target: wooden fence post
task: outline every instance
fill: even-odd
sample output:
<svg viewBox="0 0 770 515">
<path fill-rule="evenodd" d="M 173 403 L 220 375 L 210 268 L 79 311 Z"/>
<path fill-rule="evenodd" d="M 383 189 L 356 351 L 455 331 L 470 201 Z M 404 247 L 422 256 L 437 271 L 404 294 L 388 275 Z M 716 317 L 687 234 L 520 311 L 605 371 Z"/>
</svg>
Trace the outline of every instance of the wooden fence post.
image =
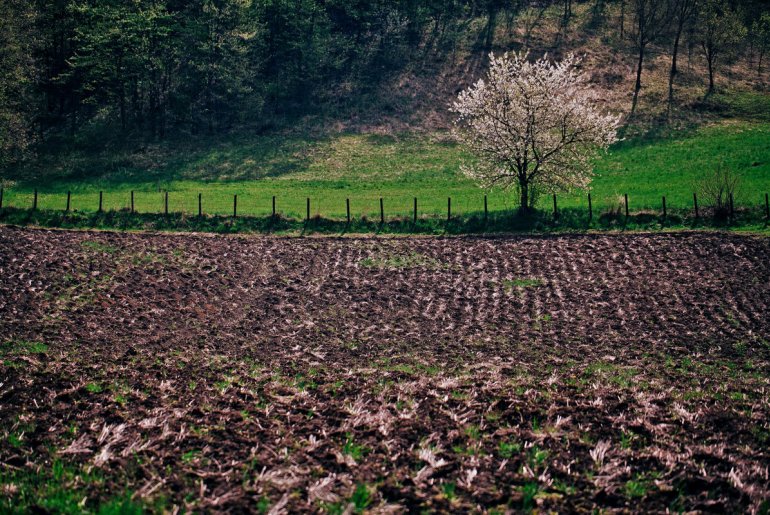
<svg viewBox="0 0 770 515">
<path fill-rule="evenodd" d="M 593 216 L 592 209 L 592 199 L 590 191 L 588 194 L 588 203 L 589 217 L 589 221 L 591 221 Z"/>
<path fill-rule="evenodd" d="M 347 222 L 348 226 L 351 222 L 350 205 L 350 200 L 348 197 L 346 200 L 346 208 L 347 218 Z"/>
<path fill-rule="evenodd" d="M 71 192 L 72 191 L 67 191 L 66 203 L 66 207 L 65 212 L 69 212 L 70 210 Z"/>
<path fill-rule="evenodd" d="M 555 193 L 553 195 L 553 207 L 554 219 L 558 219 L 559 215 L 558 214 L 557 201 L 557 197 Z"/>
<path fill-rule="evenodd" d="M 33 211 L 37 209 L 37 205 L 38 193 L 36 188 L 34 191 L 33 202 L 32 211 L 33 209 Z"/>
<path fill-rule="evenodd" d="M 99 193 L 99 205 L 98 212 L 102 212 L 103 210 L 103 193 L 101 190 Z"/>
<path fill-rule="evenodd" d="M 451 219 L 451 197 L 448 197 L 448 204 L 447 217 L 447 221 L 448 223 Z"/>
<path fill-rule="evenodd" d="M 306 221 L 309 221 L 310 219 L 310 200 L 309 196 L 306 200 Z"/>
<path fill-rule="evenodd" d="M 237 216 L 237 194 L 234 195 L 233 208 L 233 218 L 236 218 Z"/>
<path fill-rule="evenodd" d="M 666 196 L 662 196 L 662 200 L 663 218 L 665 219 L 667 216 Z"/>
<path fill-rule="evenodd" d="M 383 199 L 381 196 L 379 200 L 380 206 L 380 215 L 381 225 L 384 225 L 385 220 L 384 215 L 384 208 Z"/>
<path fill-rule="evenodd" d="M 694 208 L 695 214 L 695 218 L 698 219 L 699 217 L 699 212 L 698 205 L 697 194 L 695 191 L 693 194 Z"/>
<path fill-rule="evenodd" d="M 729 203 L 730 217 L 733 218 L 734 216 L 734 197 L 732 191 L 729 196 Z"/>
<path fill-rule="evenodd" d="M 625 210 L 625 214 L 626 220 L 629 216 L 629 210 L 628 197 L 628 193 L 624 194 Z"/>
<path fill-rule="evenodd" d="M 168 190 L 165 190 L 164 197 L 164 214 L 167 215 L 168 215 L 168 197 L 169 195 Z"/>
<path fill-rule="evenodd" d="M 199 192 L 198 197 L 198 216 L 201 217 L 202 217 L 202 193 Z"/>
<path fill-rule="evenodd" d="M 134 200 L 134 193 L 133 189 L 130 193 L 130 213 L 132 213 L 133 215 L 135 208 L 134 210 L 135 205 Z"/>
<path fill-rule="evenodd" d="M 488 221 L 488 206 L 487 195 L 484 195 L 484 224 L 486 225 Z"/>
<path fill-rule="evenodd" d="M 4 189 L 1 185 L 0 187 L 0 209 L 2 209 L 3 203 Z"/>
<path fill-rule="evenodd" d="M 417 197 L 414 197 L 413 219 L 413 223 L 416 224 L 417 220 Z"/>
<path fill-rule="evenodd" d="M 276 215 L 276 196 L 272 196 L 272 215 L 274 219 Z"/>
</svg>

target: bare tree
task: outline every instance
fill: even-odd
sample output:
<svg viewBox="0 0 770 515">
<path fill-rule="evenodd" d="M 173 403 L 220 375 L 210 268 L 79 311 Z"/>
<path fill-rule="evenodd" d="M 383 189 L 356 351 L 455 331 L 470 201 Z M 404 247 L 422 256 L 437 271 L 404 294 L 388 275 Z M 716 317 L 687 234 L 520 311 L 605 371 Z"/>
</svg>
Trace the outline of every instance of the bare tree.
<svg viewBox="0 0 770 515">
<path fill-rule="evenodd" d="M 678 54 L 682 33 L 687 23 L 691 21 L 698 5 L 698 0 L 673 0 L 673 14 L 675 25 L 675 33 L 672 51 L 672 58 L 669 79 L 668 106 L 668 117 L 670 118 L 673 106 L 674 98 L 674 83 L 677 72 L 678 74 L 677 65 Z"/>
<path fill-rule="evenodd" d="M 700 194 L 706 205 L 712 207 L 715 218 L 723 219 L 728 216 L 730 209 L 730 204 L 733 200 L 735 195 L 740 187 L 741 177 L 729 167 L 720 162 L 714 169 L 704 175 L 700 180 L 696 187 Z"/>
<path fill-rule="evenodd" d="M 534 3 L 525 7 L 521 12 L 517 20 L 524 28 L 524 39 L 523 48 L 528 49 L 530 44 L 532 33 L 542 21 L 546 12 L 551 6 L 551 1 L 543 1 L 538 3 Z"/>
<path fill-rule="evenodd" d="M 562 45 L 562 41 L 567 37 L 570 22 L 573 16 L 573 9 L 572 11 L 573 0 L 561 0 L 563 6 L 562 11 L 559 29 L 556 34 L 553 45 L 558 48 Z"/>
<path fill-rule="evenodd" d="M 606 12 L 606 5 L 605 0 L 595 0 L 592 9 L 591 7 L 591 12 L 590 27 L 596 28 L 600 26 L 604 23 Z"/>
<path fill-rule="evenodd" d="M 652 43 L 666 30 L 669 19 L 669 3 L 665 0 L 631 0 L 631 7 L 633 12 L 634 20 L 632 35 L 635 49 L 638 56 L 635 86 L 630 116 L 634 115 L 637 107 L 639 94 L 642 86 L 642 76 L 644 61 L 646 55 L 647 47 Z"/>
<path fill-rule="evenodd" d="M 760 19 L 753 22 L 752 26 L 751 35 L 752 44 L 754 45 L 757 59 L 757 78 L 761 80 L 762 72 L 763 60 L 767 51 L 770 46 L 770 13 L 763 13 Z"/>
<path fill-rule="evenodd" d="M 621 40 L 625 35 L 625 28 L 626 6 L 626 0 L 620 0 L 620 35 Z"/>
<path fill-rule="evenodd" d="M 707 61 L 709 78 L 709 83 L 706 98 L 715 92 L 715 68 L 719 58 L 725 54 L 729 54 L 746 35 L 747 31 L 738 13 L 730 7 L 726 0 L 706 0 L 703 15 L 702 39 L 701 44 Z"/>
</svg>

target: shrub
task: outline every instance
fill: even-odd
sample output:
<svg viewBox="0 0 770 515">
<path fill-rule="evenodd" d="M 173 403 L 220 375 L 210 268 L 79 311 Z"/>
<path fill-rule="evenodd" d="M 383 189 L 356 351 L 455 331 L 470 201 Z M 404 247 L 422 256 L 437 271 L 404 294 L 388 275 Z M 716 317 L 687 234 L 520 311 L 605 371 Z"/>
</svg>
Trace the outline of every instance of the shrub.
<svg viewBox="0 0 770 515">
<path fill-rule="evenodd" d="M 718 219 L 726 219 L 730 213 L 730 204 L 738 190 L 740 183 L 740 175 L 735 172 L 729 167 L 723 164 L 719 164 L 716 168 L 702 177 L 696 188 L 704 204 L 713 209 L 714 216 Z"/>
</svg>

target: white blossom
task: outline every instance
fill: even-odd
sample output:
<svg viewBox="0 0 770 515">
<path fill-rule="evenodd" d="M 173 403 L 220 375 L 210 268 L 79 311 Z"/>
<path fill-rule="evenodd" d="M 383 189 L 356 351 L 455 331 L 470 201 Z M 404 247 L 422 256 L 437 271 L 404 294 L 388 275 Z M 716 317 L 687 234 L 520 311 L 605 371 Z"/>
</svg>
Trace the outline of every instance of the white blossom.
<svg viewBox="0 0 770 515">
<path fill-rule="evenodd" d="M 587 187 L 592 176 L 592 164 L 597 155 L 615 142 L 620 117 L 600 112 L 595 106 L 595 93 L 588 86 L 586 79 L 578 70 L 580 59 L 571 54 L 560 62 L 550 62 L 546 56 L 534 62 L 528 62 L 526 53 L 507 53 L 500 56 L 490 55 L 490 69 L 486 77 L 460 93 L 450 109 L 457 114 L 454 133 L 478 159 L 474 165 L 462 167 L 463 172 L 486 188 L 497 186 L 518 189 L 522 209 L 533 207 L 537 192 L 554 192 Z"/>
</svg>

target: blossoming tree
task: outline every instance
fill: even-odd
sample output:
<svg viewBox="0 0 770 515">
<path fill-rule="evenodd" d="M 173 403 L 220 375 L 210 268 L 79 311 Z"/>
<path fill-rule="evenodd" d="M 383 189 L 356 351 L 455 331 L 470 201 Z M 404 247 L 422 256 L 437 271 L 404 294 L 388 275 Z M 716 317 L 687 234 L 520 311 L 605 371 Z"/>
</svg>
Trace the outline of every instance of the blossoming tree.
<svg viewBox="0 0 770 515">
<path fill-rule="evenodd" d="M 458 116 L 454 128 L 455 134 L 477 158 L 475 164 L 462 167 L 463 172 L 486 188 L 497 186 L 517 189 L 522 210 L 527 211 L 534 207 L 538 192 L 553 192 L 587 187 L 592 176 L 592 163 L 599 153 L 606 150 L 615 140 L 620 117 L 600 112 L 595 106 L 595 94 L 588 86 L 586 79 L 578 70 L 580 59 L 572 55 L 554 64 L 545 57 L 530 63 L 525 53 L 507 53 L 498 57 L 491 55 L 488 76 L 461 92 L 450 108 Z"/>
</svg>

